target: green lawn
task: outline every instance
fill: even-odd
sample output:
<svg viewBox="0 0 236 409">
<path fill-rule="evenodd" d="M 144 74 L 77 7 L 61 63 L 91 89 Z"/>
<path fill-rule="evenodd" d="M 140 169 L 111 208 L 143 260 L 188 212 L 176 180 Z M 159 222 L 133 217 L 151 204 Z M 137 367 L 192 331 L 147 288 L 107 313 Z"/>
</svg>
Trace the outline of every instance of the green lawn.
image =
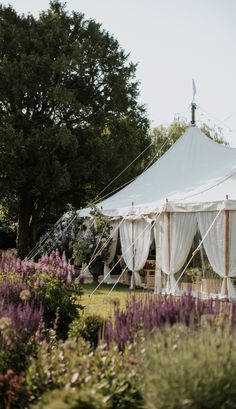
<svg viewBox="0 0 236 409">
<path fill-rule="evenodd" d="M 108 295 L 113 285 L 102 284 L 95 293 L 91 295 L 92 291 L 96 288 L 96 284 L 90 283 L 92 284 L 84 284 L 82 291 L 83 293 L 80 302 L 85 308 L 84 310 L 85 314 L 98 314 L 104 317 L 106 317 L 112 314 L 114 310 L 114 306 L 118 303 L 121 307 L 125 305 L 125 301 L 127 297 L 131 294 L 146 294 L 146 291 L 142 289 L 137 289 L 131 293 L 128 286 L 120 284 L 117 285 L 110 295 Z"/>
</svg>

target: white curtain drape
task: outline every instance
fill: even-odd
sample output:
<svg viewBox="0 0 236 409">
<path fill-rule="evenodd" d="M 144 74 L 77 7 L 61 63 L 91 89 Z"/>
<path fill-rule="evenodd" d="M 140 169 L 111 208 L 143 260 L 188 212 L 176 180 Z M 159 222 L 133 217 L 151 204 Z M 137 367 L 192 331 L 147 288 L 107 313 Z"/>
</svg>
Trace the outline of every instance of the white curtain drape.
<svg viewBox="0 0 236 409">
<path fill-rule="evenodd" d="M 230 278 L 236 276 L 236 211 L 229 211 L 229 247 L 228 258 L 229 256 L 228 264 L 229 270 L 225 273 L 225 253 L 224 230 L 225 216 L 223 211 L 218 217 L 210 230 L 203 243 L 208 259 L 214 271 L 223 279 L 220 296 L 225 297 L 225 279 L 227 286 L 227 292 L 229 297 L 236 297 L 236 292 Z M 198 225 L 202 237 L 204 236 L 218 214 L 214 211 L 212 212 L 203 212 L 198 214 Z"/>
<path fill-rule="evenodd" d="M 119 230 L 118 227 L 119 225 L 117 221 L 114 221 L 111 225 L 110 237 L 112 238 L 112 241 L 110 245 L 109 246 L 109 256 L 105 262 L 104 263 L 104 282 L 107 284 L 111 284 L 115 282 L 113 281 L 115 280 L 111 279 L 110 273 L 110 269 L 109 265 L 113 260 L 115 256 L 117 247 L 118 238 L 118 234 Z"/>
<path fill-rule="evenodd" d="M 138 272 L 143 268 L 148 256 L 151 243 L 151 231 L 152 227 L 151 220 L 147 218 L 144 218 L 139 220 L 125 220 L 120 227 L 120 237 L 122 253 L 125 263 L 130 271 L 134 272 L 135 285 L 140 286 L 142 281 Z"/>
<path fill-rule="evenodd" d="M 164 221 L 162 231 L 163 236 L 162 243 L 162 271 L 168 275 L 167 285 L 166 289 L 168 293 L 180 294 L 180 290 L 177 284 L 174 276 L 183 266 L 190 251 L 193 240 L 197 230 L 197 221 L 194 213 L 169 213 L 169 233 L 168 230 L 168 221 L 166 213 L 164 216 Z M 170 250 L 168 248 L 170 242 Z M 168 237 L 170 231 L 170 237 Z"/>
</svg>

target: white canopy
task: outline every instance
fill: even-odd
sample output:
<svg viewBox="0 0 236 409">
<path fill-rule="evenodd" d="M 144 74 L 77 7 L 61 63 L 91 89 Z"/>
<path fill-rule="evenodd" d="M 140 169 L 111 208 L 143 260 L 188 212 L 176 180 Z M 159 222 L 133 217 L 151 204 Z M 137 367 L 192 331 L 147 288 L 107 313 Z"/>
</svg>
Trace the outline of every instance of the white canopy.
<svg viewBox="0 0 236 409">
<path fill-rule="evenodd" d="M 98 208 L 102 208 L 102 213 L 110 217 L 125 216 L 131 216 L 135 217 L 147 214 L 159 212 L 167 206 L 166 210 L 170 212 L 184 212 L 217 210 L 223 206 L 231 210 L 236 210 L 236 149 L 224 146 L 213 141 L 204 134 L 196 127 L 189 127 L 182 137 L 158 160 L 146 171 L 139 176 L 131 183 L 127 186 L 107 199 L 97 204 Z M 230 200 L 224 203 L 227 194 Z M 88 213 L 85 208 L 81 215 Z M 166 199 L 168 199 L 168 203 L 166 206 Z"/>
</svg>

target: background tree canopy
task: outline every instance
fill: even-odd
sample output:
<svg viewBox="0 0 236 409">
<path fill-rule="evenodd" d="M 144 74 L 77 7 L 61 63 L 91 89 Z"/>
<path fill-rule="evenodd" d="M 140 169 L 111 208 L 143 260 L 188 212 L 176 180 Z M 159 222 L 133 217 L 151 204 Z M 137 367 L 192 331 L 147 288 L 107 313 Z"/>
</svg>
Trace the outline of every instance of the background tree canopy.
<svg viewBox="0 0 236 409">
<path fill-rule="evenodd" d="M 178 138 L 188 126 L 187 122 L 178 120 L 166 128 L 161 126 L 149 133 L 149 124 L 144 107 L 138 103 L 139 85 L 135 78 L 136 68 L 114 38 L 93 20 L 86 20 L 81 13 L 68 13 L 63 4 L 58 1 L 51 1 L 49 9 L 36 18 L 31 15 L 20 15 L 11 7 L 0 6 L 0 208 L 1 230 L 10 229 L 12 242 L 12 226 L 18 225 L 17 246 L 20 257 L 24 257 L 35 243 L 42 232 L 42 227 L 56 220 L 63 212 L 68 202 L 77 208 L 94 199 L 101 191 L 107 194 L 133 178 L 143 170 L 146 165 L 162 155 Z M 202 130 L 216 140 L 222 142 L 222 138 L 218 131 L 213 132 L 204 125 Z M 112 183 L 110 182 L 139 155 L 139 160 L 134 162 L 123 174 Z M 146 150 L 152 140 L 153 144 L 151 149 Z"/>
<path fill-rule="evenodd" d="M 69 15 L 64 5 L 57 1 L 52 1 L 49 9 L 36 18 L 31 15 L 19 15 L 10 7 L 0 6 L 0 150 L 1 154 L 0 169 L 0 190 L 1 200 L 7 210 L 16 214 L 18 221 L 17 245 L 20 256 L 25 256 L 38 237 L 40 225 L 53 211 L 56 216 L 64 210 L 65 204 L 69 202 L 78 207 L 90 200 L 140 153 L 150 144 L 148 132 L 148 122 L 145 110 L 137 101 L 139 93 L 138 84 L 135 78 L 136 66 L 130 62 L 128 57 L 114 38 L 93 20 L 85 20 L 82 14 L 73 12 Z M 117 181 L 118 186 L 140 172 L 145 156 L 139 163 L 131 168 Z M 111 190 L 117 186 L 112 184 Z"/>
<path fill-rule="evenodd" d="M 153 129 L 150 134 L 152 142 L 152 146 L 149 153 L 150 155 L 150 159 L 153 158 L 157 159 L 163 155 L 179 138 L 186 130 L 189 127 L 190 123 L 188 123 L 186 119 L 180 118 L 176 118 L 170 125 L 166 127 L 162 125 Z M 202 123 L 200 127 L 201 131 L 210 138 L 216 142 L 222 144 L 229 145 L 224 139 L 221 132 L 221 128 L 210 128 L 206 123 Z"/>
</svg>

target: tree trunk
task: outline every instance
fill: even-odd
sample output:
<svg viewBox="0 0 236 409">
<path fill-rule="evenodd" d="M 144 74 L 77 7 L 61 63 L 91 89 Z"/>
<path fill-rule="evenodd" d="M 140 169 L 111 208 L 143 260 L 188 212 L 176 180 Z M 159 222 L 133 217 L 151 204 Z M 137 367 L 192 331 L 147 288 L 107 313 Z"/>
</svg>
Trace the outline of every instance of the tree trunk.
<svg viewBox="0 0 236 409">
<path fill-rule="evenodd" d="M 35 212 L 34 203 L 32 199 L 29 195 L 22 195 L 20 199 L 19 208 L 18 222 L 17 241 L 17 248 L 18 254 L 21 259 L 25 258 L 34 244 L 32 241 L 33 223 Z"/>
</svg>

